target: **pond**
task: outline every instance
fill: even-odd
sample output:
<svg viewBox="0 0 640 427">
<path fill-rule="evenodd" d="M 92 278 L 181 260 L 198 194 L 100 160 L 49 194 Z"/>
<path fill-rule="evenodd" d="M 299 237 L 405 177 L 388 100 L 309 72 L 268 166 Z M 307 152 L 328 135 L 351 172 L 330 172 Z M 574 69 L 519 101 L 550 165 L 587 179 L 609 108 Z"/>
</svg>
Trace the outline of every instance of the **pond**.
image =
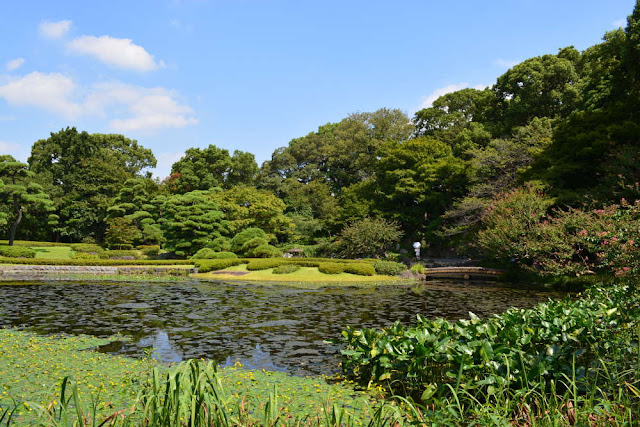
<svg viewBox="0 0 640 427">
<path fill-rule="evenodd" d="M 118 284 L 87 281 L 83 282 L 68 282 L 10 283 L 0 284 L 0 327 L 20 327 L 41 333 L 87 334 L 104 337 L 119 333 L 128 338 L 102 347 L 100 351 L 143 357 L 146 348 L 155 348 L 154 356 L 164 362 L 176 362 L 190 358 L 208 358 L 225 365 L 238 361 L 250 368 L 284 371 L 297 375 L 331 374 L 339 371 L 339 345 L 327 344 L 325 340 L 338 338 L 345 327 L 385 327 L 397 320 L 410 324 L 417 313 L 427 317 L 442 317 L 453 320 L 467 317 L 469 310 L 482 317 L 502 311 L 512 306 L 527 307 L 559 295 L 536 291 L 499 287 L 485 283 L 441 282 L 410 286 L 329 286 L 317 288 L 303 288 L 274 285 L 251 285 L 193 282 L 174 284 Z"/>
</svg>

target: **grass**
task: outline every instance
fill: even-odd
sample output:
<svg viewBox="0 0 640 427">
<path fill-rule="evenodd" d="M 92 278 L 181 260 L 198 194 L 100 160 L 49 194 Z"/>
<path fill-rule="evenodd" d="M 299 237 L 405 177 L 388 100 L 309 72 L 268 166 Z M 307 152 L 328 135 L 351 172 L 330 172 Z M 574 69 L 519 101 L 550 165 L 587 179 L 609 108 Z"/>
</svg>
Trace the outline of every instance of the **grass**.
<svg viewBox="0 0 640 427">
<path fill-rule="evenodd" d="M 12 425 L 23 425 L 34 422 L 38 415 L 34 408 L 39 405 L 44 408 L 57 406 L 61 399 L 60 384 L 65 377 L 72 377 L 77 385 L 80 397 L 85 404 L 95 402 L 99 419 L 103 418 L 119 410 L 131 407 L 147 380 L 150 369 L 156 366 L 162 375 L 174 369 L 157 365 L 151 359 L 139 360 L 98 353 L 89 349 L 109 341 L 86 336 L 69 336 L 47 337 L 12 329 L 0 329 L 0 408 L 11 407 L 14 402 L 18 404 Z M 373 392 L 355 391 L 350 383 L 328 384 L 323 377 L 294 377 L 283 373 L 245 369 L 239 364 L 219 370 L 219 378 L 227 396 L 226 404 L 230 407 L 238 406 L 243 402 L 263 402 L 276 387 L 277 391 L 276 397 L 283 410 L 292 417 L 301 418 L 310 414 L 320 415 L 323 408 L 335 405 L 348 408 L 350 413 L 363 417 L 369 416 L 376 401 Z"/>
<path fill-rule="evenodd" d="M 72 253 L 71 247 L 67 246 L 52 246 L 42 247 L 34 246 L 30 248 L 35 250 L 36 254 L 35 258 L 44 259 L 71 259 Z"/>
<path fill-rule="evenodd" d="M 399 281 L 398 277 L 377 275 L 371 276 L 361 276 L 348 273 L 332 274 L 326 274 L 319 272 L 317 267 L 302 267 L 298 270 L 292 273 L 286 274 L 273 274 L 273 269 L 253 271 L 247 271 L 246 264 L 242 264 L 221 270 L 217 274 L 213 273 L 207 273 L 195 274 L 190 277 L 199 278 L 226 280 L 237 280 L 245 282 L 275 282 L 284 283 L 288 282 L 297 283 L 332 283 L 336 282 L 345 283 L 374 283 L 394 281 Z M 245 272 L 249 274 L 238 275 L 232 274 L 235 272 Z M 220 274 L 225 272 L 229 272 L 229 274 Z"/>
</svg>

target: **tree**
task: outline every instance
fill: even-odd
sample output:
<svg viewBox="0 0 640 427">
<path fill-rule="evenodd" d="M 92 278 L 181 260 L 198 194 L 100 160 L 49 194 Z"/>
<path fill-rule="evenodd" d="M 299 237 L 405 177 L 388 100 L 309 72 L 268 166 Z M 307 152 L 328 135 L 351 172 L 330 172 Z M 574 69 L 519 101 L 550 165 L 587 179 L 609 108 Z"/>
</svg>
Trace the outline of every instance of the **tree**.
<svg viewBox="0 0 640 427">
<path fill-rule="evenodd" d="M 387 217 L 400 222 L 404 230 L 410 230 L 420 237 L 426 233 L 433 221 L 437 221 L 454 200 L 464 194 L 467 188 L 468 179 L 466 162 L 453 156 L 451 147 L 445 143 L 432 138 L 416 138 L 403 142 L 392 142 L 385 145 L 379 152 L 376 176 L 376 198 L 377 208 Z"/>
<path fill-rule="evenodd" d="M 4 183 L 0 187 L 0 192 L 7 200 L 10 205 L 14 216 L 9 231 L 9 246 L 13 245 L 18 227 L 22 221 L 23 217 L 29 209 L 41 209 L 47 211 L 53 210 L 53 203 L 46 192 L 44 192 L 42 186 L 34 181 L 34 173 L 28 170 L 28 165 L 24 163 L 18 162 L 11 156 L 5 155 L 0 157 L 0 180 Z M 58 218 L 54 215 L 49 215 L 49 222 L 52 226 Z M 1 215 L 0 220 L 6 221 L 6 215 Z"/>
<path fill-rule="evenodd" d="M 162 217 L 160 221 L 166 240 L 165 248 L 180 256 L 188 256 L 192 255 L 218 238 L 224 235 L 228 235 L 227 223 L 224 219 L 224 215 L 220 210 L 217 204 L 211 198 L 209 192 L 197 190 L 189 193 L 173 195 L 166 197 L 162 205 Z"/>
<path fill-rule="evenodd" d="M 185 193 L 196 190 L 208 190 L 215 187 L 230 188 L 236 185 L 250 185 L 254 182 L 258 168 L 253 154 L 236 150 L 231 157 L 228 150 L 219 148 L 214 145 L 209 145 L 206 149 L 192 148 L 187 149 L 184 156 L 172 165 L 171 175 L 166 183 L 172 193 Z"/>
<path fill-rule="evenodd" d="M 354 222 L 343 229 L 338 238 L 338 245 L 343 255 L 350 258 L 369 257 L 373 257 L 378 258 L 383 257 L 386 251 L 399 241 L 403 234 L 398 224 L 381 219 L 371 218 L 366 218 Z"/>
<path fill-rule="evenodd" d="M 230 236 L 247 228 L 254 227 L 262 229 L 268 234 L 279 239 L 285 239 L 291 235 L 293 225 L 289 219 L 284 215 L 285 205 L 283 201 L 268 191 L 246 186 L 238 186 L 227 190 L 210 192 L 209 196 L 224 214 Z"/>
<path fill-rule="evenodd" d="M 109 219 L 118 218 L 125 218 L 130 221 L 140 232 L 140 241 L 146 244 L 159 244 L 164 240 L 162 234 L 158 221 L 161 215 L 161 199 L 159 198 L 163 193 L 163 187 L 149 177 L 137 177 L 128 180 L 124 183 L 118 195 L 114 200 L 112 206 L 107 209 Z"/>
<path fill-rule="evenodd" d="M 133 242 L 140 239 L 142 235 L 139 229 L 134 225 L 132 221 L 126 218 L 121 217 L 117 218 L 113 218 L 108 221 L 108 227 L 105 234 L 105 242 L 110 249 L 131 249 Z"/>
<path fill-rule="evenodd" d="M 580 53 L 572 47 L 561 49 L 557 55 L 545 55 L 528 59 L 516 65 L 500 77 L 492 88 L 498 100 L 504 119 L 504 133 L 509 134 L 514 127 L 526 125 L 534 117 L 566 118 L 575 110 L 580 101 L 579 82 L 579 75 L 577 69 Z"/>
<path fill-rule="evenodd" d="M 77 240 L 91 235 L 100 240 L 106 227 L 107 210 L 111 205 L 126 180 L 140 175 L 145 168 L 156 166 L 156 161 L 151 151 L 142 147 L 134 140 L 115 134 L 90 134 L 86 132 L 78 132 L 75 127 L 64 129 L 56 133 L 51 133 L 50 138 L 37 141 L 33 146 L 28 162 L 32 171 L 37 174 L 37 178 L 55 202 L 57 213 L 60 217 L 60 225 L 54 229 L 57 236 L 69 240 Z"/>
</svg>

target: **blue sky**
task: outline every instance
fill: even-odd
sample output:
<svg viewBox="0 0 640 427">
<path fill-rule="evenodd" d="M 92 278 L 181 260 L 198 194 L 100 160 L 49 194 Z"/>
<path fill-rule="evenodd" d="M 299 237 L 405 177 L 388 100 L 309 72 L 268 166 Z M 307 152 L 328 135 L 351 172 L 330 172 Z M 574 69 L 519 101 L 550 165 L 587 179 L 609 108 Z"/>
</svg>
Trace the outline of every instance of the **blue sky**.
<svg viewBox="0 0 640 427">
<path fill-rule="evenodd" d="M 509 0 L 481 2 L 469 0 L 433 1 L 354 1 L 184 0 L 36 1 L 4 1 L 0 18 L 0 153 L 26 160 L 33 142 L 70 125 L 92 133 L 121 133 L 152 149 L 158 160 L 157 176 L 166 177 L 172 164 L 188 147 L 207 147 L 210 143 L 232 151 L 237 149 L 254 153 L 259 163 L 270 158 L 274 150 L 328 122 L 336 122 L 354 112 L 374 111 L 381 107 L 398 108 L 411 115 L 438 95 L 464 87 L 482 87 L 491 84 L 513 64 L 533 56 L 557 52 L 558 48 L 571 45 L 581 50 L 599 42 L 605 32 L 624 25 L 636 2 L 632 0 Z"/>
</svg>

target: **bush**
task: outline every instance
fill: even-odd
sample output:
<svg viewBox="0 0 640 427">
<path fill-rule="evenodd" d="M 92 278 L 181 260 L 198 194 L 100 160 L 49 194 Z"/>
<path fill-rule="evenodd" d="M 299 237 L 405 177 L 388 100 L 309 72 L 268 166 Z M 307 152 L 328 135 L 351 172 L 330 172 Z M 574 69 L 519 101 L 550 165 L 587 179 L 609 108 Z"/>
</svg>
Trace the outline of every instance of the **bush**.
<svg viewBox="0 0 640 427">
<path fill-rule="evenodd" d="M 287 259 L 281 258 L 274 258 L 270 259 L 254 259 L 250 261 L 247 266 L 247 270 L 251 271 L 264 270 L 277 267 L 281 265 L 288 264 Z"/>
<path fill-rule="evenodd" d="M 212 254 L 211 253 L 210 259 L 237 259 L 238 257 L 235 253 L 226 251 L 222 251 L 220 252 L 216 252 Z"/>
<path fill-rule="evenodd" d="M 156 256 L 159 254 L 160 250 L 161 249 L 159 245 L 143 245 L 139 247 L 139 248 L 145 256 Z"/>
<path fill-rule="evenodd" d="M 99 255 L 95 253 L 81 252 L 74 252 L 71 257 L 73 259 L 85 260 L 94 259 L 100 259 Z"/>
<path fill-rule="evenodd" d="M 0 246 L 0 255 L 7 257 L 24 258 L 35 258 L 36 251 L 30 248 L 17 246 Z"/>
<path fill-rule="evenodd" d="M 289 274 L 294 272 L 300 270 L 301 266 L 294 264 L 291 263 L 287 264 L 283 264 L 273 269 L 272 273 L 275 274 Z"/>
<path fill-rule="evenodd" d="M 321 272 L 327 274 L 338 274 L 344 272 L 345 268 L 346 265 L 344 264 L 332 262 L 324 262 L 319 264 L 318 269 Z"/>
<path fill-rule="evenodd" d="M 415 263 L 417 264 L 412 265 L 410 269 L 411 272 L 419 274 L 423 274 L 426 273 L 426 269 L 427 270 L 425 266 L 419 263 Z"/>
<path fill-rule="evenodd" d="M 2 263 L 13 264 L 46 265 L 75 266 L 111 266 L 134 265 L 188 265 L 193 264 L 193 261 L 185 260 L 130 260 L 108 259 L 58 259 L 18 258 L 4 258 Z"/>
<path fill-rule="evenodd" d="M 231 241 L 229 238 L 221 236 L 216 238 L 210 242 L 206 244 L 206 247 L 212 249 L 217 252 L 219 252 L 230 251 L 231 247 Z"/>
<path fill-rule="evenodd" d="M 407 268 L 404 264 L 392 261 L 373 261 L 373 267 L 377 274 L 384 275 L 389 275 L 393 276 L 398 275 L 407 269 Z"/>
<path fill-rule="evenodd" d="M 196 260 L 195 263 L 196 267 L 198 268 L 200 273 L 205 273 L 211 271 L 215 271 L 242 264 L 246 262 L 245 260 L 237 259 L 212 259 L 210 260 Z"/>
<path fill-rule="evenodd" d="M 209 248 L 203 248 L 193 255 L 190 259 L 194 260 L 199 259 L 225 259 L 238 258 L 237 255 L 231 252 L 216 252 Z"/>
<path fill-rule="evenodd" d="M 346 257 L 354 258 L 371 257 L 379 257 L 384 256 L 385 251 L 390 248 L 399 241 L 403 234 L 398 224 L 381 219 L 369 218 L 364 219 L 353 222 L 342 230 L 339 239 L 339 245 L 341 253 Z"/>
<path fill-rule="evenodd" d="M 364 276 L 372 276 L 376 274 L 376 271 L 372 264 L 366 263 L 349 263 L 344 266 L 344 272 L 347 273 Z"/>
<path fill-rule="evenodd" d="M 194 255 L 189 258 L 193 260 L 200 259 L 211 259 L 213 254 L 216 252 L 212 249 L 208 248 L 203 248 L 199 250 L 194 254 Z"/>
<path fill-rule="evenodd" d="M 258 258 L 273 258 L 282 257 L 282 251 L 276 247 L 266 244 L 257 247 L 251 251 L 252 256 Z"/>
<path fill-rule="evenodd" d="M 96 244 L 79 243 L 77 244 L 72 244 L 71 247 L 72 251 L 77 252 L 83 253 L 87 253 L 100 254 L 104 252 L 104 249 L 100 246 Z"/>
<path fill-rule="evenodd" d="M 253 253 L 254 249 L 260 246 L 264 246 L 268 245 L 268 241 L 264 238 L 260 237 L 254 237 L 243 244 L 241 249 L 241 253 L 248 257 L 252 257 L 256 256 Z"/>
<path fill-rule="evenodd" d="M 263 230 L 259 228 L 249 228 L 245 230 L 236 234 L 231 241 L 231 251 L 235 253 L 241 253 L 243 245 L 250 240 L 254 238 L 261 238 L 266 240 L 267 236 Z"/>
<path fill-rule="evenodd" d="M 110 259 L 134 259 L 136 260 L 142 258 L 139 252 L 135 250 L 110 250 L 103 252 L 100 256 L 101 258 Z"/>
</svg>

